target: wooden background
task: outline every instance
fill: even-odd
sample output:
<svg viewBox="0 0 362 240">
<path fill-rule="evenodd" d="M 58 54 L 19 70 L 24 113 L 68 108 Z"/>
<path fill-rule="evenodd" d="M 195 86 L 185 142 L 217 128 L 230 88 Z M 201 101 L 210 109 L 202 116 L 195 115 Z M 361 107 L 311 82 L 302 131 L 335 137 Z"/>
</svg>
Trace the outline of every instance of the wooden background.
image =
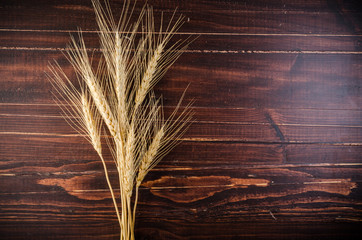
<svg viewBox="0 0 362 240">
<path fill-rule="evenodd" d="M 359 1 L 317 0 L 199 0 L 148 0 L 154 6 L 156 18 L 163 11 L 169 17 L 175 8 L 188 18 L 178 37 L 186 37 L 190 34 L 200 35 L 157 86 L 157 92 L 164 95 L 166 108 L 174 106 L 185 87 L 191 83 L 185 100 L 195 99 L 196 121 L 185 136 L 183 143 L 170 154 L 146 178 L 141 190 L 136 227 L 137 239 L 355 239 L 361 237 L 362 217 L 362 12 L 358 5 Z M 2 0 L 0 4 L 0 239 L 118 239 L 118 225 L 100 162 L 91 146 L 66 124 L 52 98 L 50 85 L 45 76 L 48 62 L 56 58 L 71 76 L 72 70 L 61 53 L 69 39 L 69 32 L 74 33 L 78 27 L 82 27 L 90 51 L 98 46 L 95 22 L 90 0 L 24 0 L 20 1 Z M 121 2 L 114 0 L 111 5 L 116 9 L 121 7 Z"/>
</svg>

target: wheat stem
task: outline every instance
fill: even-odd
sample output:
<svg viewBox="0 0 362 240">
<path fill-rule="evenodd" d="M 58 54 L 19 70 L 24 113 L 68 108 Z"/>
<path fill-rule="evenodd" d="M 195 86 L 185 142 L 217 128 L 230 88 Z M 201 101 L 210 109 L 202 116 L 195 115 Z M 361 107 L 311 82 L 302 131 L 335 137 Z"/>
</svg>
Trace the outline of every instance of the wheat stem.
<svg viewBox="0 0 362 240">
<path fill-rule="evenodd" d="M 136 194 L 135 197 L 133 211 L 133 223 L 131 224 L 135 225 L 136 210 L 138 202 L 139 189 L 139 185 L 138 184 L 136 185 L 135 194 Z"/>
<path fill-rule="evenodd" d="M 78 42 L 71 36 L 71 44 L 67 51 L 67 58 L 75 70 L 81 90 L 77 88 L 61 69 L 59 65 L 49 67 L 53 75 L 52 83 L 60 97 L 56 97 L 60 106 L 64 102 L 70 105 L 69 109 L 62 106 L 62 111 L 76 130 L 86 135 L 87 140 L 91 143 L 101 160 L 121 231 L 120 240 L 134 240 L 134 230 L 137 206 L 139 199 L 139 189 L 148 172 L 176 145 L 176 139 L 182 135 L 187 127 L 192 115 L 189 110 L 184 110 L 176 118 L 176 113 L 179 109 L 183 95 L 175 110 L 167 121 L 163 120 L 162 99 L 154 97 L 153 88 L 170 66 L 180 55 L 186 45 L 184 41 L 178 42 L 169 47 L 168 44 L 170 39 L 182 24 L 182 17 L 178 18 L 174 24 L 175 12 L 169 22 L 163 30 L 163 14 L 161 18 L 161 25 L 156 38 L 152 7 L 144 7 L 135 23 L 131 25 L 129 11 L 133 12 L 135 5 L 131 6 L 131 0 L 125 0 L 119 21 L 114 20 L 108 0 L 103 7 L 99 0 L 92 0 L 98 26 L 101 51 L 98 67 L 95 71 L 92 60 L 88 55 L 83 37 L 80 31 Z M 109 176 L 107 165 L 102 151 L 101 134 L 102 125 L 109 130 L 104 133 L 110 135 L 112 140 L 107 140 L 107 145 L 113 158 L 118 175 L 120 197 L 115 196 Z M 142 32 L 140 39 L 136 41 L 137 32 Z M 132 196 L 135 191 L 135 198 L 132 206 Z"/>
<path fill-rule="evenodd" d="M 106 180 L 111 193 L 112 199 L 116 212 L 118 221 L 121 226 L 121 219 L 118 206 L 115 195 L 114 194 L 113 188 L 110 181 L 108 174 L 108 170 L 104 159 L 103 156 L 100 156 L 104 169 L 105 175 Z"/>
</svg>

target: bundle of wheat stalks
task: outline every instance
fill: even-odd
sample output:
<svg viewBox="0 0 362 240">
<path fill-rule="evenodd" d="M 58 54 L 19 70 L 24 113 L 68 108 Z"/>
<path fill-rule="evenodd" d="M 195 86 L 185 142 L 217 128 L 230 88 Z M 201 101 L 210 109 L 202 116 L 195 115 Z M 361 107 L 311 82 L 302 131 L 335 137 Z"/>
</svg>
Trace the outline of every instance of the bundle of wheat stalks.
<svg viewBox="0 0 362 240">
<path fill-rule="evenodd" d="M 192 116 L 189 104 L 181 109 L 182 96 L 178 104 L 166 121 L 164 117 L 161 98 L 156 98 L 152 90 L 155 85 L 180 55 L 187 45 L 186 40 L 178 41 L 170 46 L 169 41 L 182 24 L 182 17 L 176 18 L 174 13 L 167 26 L 162 26 L 163 20 L 161 15 L 161 25 L 156 33 L 152 8 L 148 6 L 143 7 L 135 23 L 129 23 L 135 7 L 129 0 L 125 0 L 118 23 L 114 20 L 109 3 L 105 2 L 104 6 L 97 0 L 92 0 L 99 29 L 100 46 L 101 52 L 100 60 L 95 63 L 89 56 L 80 30 L 78 39 L 71 37 L 71 42 L 67 49 L 66 57 L 75 69 L 77 80 L 72 82 L 56 62 L 50 65 L 51 79 L 56 91 L 55 96 L 66 118 L 71 125 L 88 139 L 98 154 L 103 164 L 106 180 L 108 184 L 121 230 L 120 239 L 134 239 L 135 212 L 137 205 L 139 188 L 146 175 L 176 144 L 188 125 Z M 110 148 L 118 174 L 119 183 L 111 183 L 104 154 L 104 145 Z M 119 186 L 120 199 L 116 197 L 114 185 Z M 101 144 L 101 134 L 106 136 L 107 144 Z"/>
</svg>

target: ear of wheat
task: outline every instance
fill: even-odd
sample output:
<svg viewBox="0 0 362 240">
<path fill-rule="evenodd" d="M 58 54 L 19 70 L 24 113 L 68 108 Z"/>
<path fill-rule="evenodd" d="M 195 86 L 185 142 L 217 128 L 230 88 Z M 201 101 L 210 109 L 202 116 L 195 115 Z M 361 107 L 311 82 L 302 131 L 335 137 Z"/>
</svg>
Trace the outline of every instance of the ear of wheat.
<svg viewBox="0 0 362 240">
<path fill-rule="evenodd" d="M 120 227 L 120 240 L 134 239 L 135 214 L 138 200 L 138 190 L 147 174 L 177 143 L 189 125 L 192 115 L 190 104 L 181 109 L 182 96 L 177 106 L 168 119 L 164 118 L 162 99 L 155 97 L 152 89 L 187 46 L 187 40 L 178 41 L 170 46 L 169 41 L 181 26 L 183 22 L 183 17 L 176 18 L 174 13 L 166 27 L 162 25 L 165 19 L 161 16 L 161 25 L 156 32 L 152 7 L 146 5 L 142 8 L 138 17 L 134 23 L 129 22 L 136 6 L 128 0 L 124 2 L 119 21 L 115 22 L 110 6 L 107 0 L 103 5 L 97 0 L 92 0 L 98 26 L 101 52 L 97 68 L 88 53 L 80 30 L 78 39 L 72 38 L 67 50 L 66 56 L 76 72 L 77 82 L 71 81 L 57 63 L 50 64 L 50 78 L 56 92 L 56 99 L 70 125 L 87 138 L 94 148 L 101 159 Z M 106 161 L 103 156 L 101 137 L 102 128 L 105 133 L 109 133 L 111 140 L 107 140 L 107 146 L 111 151 L 118 174 L 120 199 L 116 198 L 114 186 L 110 181 Z"/>
</svg>

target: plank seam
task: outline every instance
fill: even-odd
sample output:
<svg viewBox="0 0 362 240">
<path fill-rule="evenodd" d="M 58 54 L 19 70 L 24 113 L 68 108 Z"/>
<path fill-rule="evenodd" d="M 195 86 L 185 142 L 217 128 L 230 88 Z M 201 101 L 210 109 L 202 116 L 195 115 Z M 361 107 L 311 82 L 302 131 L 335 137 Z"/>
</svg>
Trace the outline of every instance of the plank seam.
<svg viewBox="0 0 362 240">
<path fill-rule="evenodd" d="M 289 36 L 312 37 L 361 37 L 362 35 L 362 34 L 345 34 L 311 33 L 239 33 L 223 32 L 217 33 L 219 32 L 205 32 L 201 33 L 195 32 L 177 32 L 173 34 L 176 35 L 212 35 L 219 36 L 217 35 L 224 36 Z M 78 31 L 76 30 L 56 30 L 34 29 L 16 29 L 2 28 L 0 31 L 5 32 L 7 31 L 12 32 L 49 32 L 49 33 L 53 32 L 60 33 L 78 33 Z M 93 30 L 82 30 L 82 33 L 97 33 L 97 35 L 99 31 Z M 166 35 L 167 32 L 162 33 Z M 128 32 L 121 32 L 124 33 L 130 33 Z M 155 32 L 155 34 L 159 33 L 160 32 Z M 143 32 L 137 32 L 141 34 Z"/>
<path fill-rule="evenodd" d="M 218 54 L 306 54 L 341 55 L 358 55 L 362 54 L 362 51 L 331 51 L 325 50 L 327 51 L 307 50 L 183 50 L 184 53 L 195 53 Z M 69 48 L 54 48 L 48 47 L 50 48 L 36 47 L 5 47 L 1 46 L 0 50 L 4 50 L 27 51 L 67 51 Z M 97 51 L 95 52 L 99 52 L 102 50 L 98 48 L 86 48 L 87 51 L 92 52 Z"/>
<path fill-rule="evenodd" d="M 212 138 L 182 138 L 178 139 L 174 139 L 175 141 L 192 142 L 218 143 L 227 143 L 231 144 L 235 143 L 256 144 L 278 144 L 278 145 L 282 144 L 287 145 L 287 144 L 292 145 L 302 144 L 309 145 L 324 145 L 347 146 L 362 146 L 362 142 L 315 142 L 295 141 L 291 140 L 283 142 L 281 141 L 251 141 L 229 138 L 230 139 Z M 86 135 L 76 134 L 68 134 L 46 133 L 41 133 L 21 132 L 0 132 L 0 135 L 15 135 L 34 136 L 38 136 L 61 137 L 86 137 Z M 104 137 L 110 137 L 108 136 L 101 136 Z"/>
</svg>

